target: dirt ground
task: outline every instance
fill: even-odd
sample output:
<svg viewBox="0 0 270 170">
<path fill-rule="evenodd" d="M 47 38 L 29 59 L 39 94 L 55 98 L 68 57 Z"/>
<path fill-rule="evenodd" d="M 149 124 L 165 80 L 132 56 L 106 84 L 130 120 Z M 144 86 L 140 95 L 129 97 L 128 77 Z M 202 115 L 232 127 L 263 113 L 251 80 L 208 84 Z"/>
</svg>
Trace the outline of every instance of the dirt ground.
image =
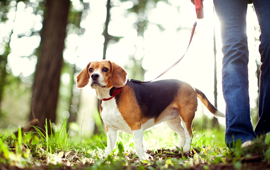
<svg viewBox="0 0 270 170">
<path fill-rule="evenodd" d="M 74 167 L 69 166 L 59 165 L 60 166 L 54 165 L 47 165 L 35 166 L 27 168 L 21 168 L 13 166 L 5 165 L 1 165 L 0 163 L 0 170 L 54 170 L 72 170 L 76 169 L 80 170 L 87 169 L 91 169 L 92 164 L 85 165 L 81 165 L 77 164 L 77 166 L 72 166 Z M 270 163 L 263 161 L 263 156 L 259 154 L 253 153 L 250 158 L 245 158 L 241 159 L 241 161 L 242 167 L 239 169 L 250 170 L 270 170 Z M 153 157 L 156 158 L 164 159 L 168 157 L 178 159 L 183 157 L 184 156 L 187 158 L 192 158 L 194 155 L 194 151 L 191 152 L 187 154 L 187 153 L 183 154 L 183 155 L 177 151 L 175 151 L 167 149 L 160 149 L 155 152 L 155 153 L 151 151 L 147 151 L 147 155 L 148 154 Z M 181 168 L 179 169 L 192 170 L 203 170 L 207 169 L 212 170 L 236 170 L 235 166 L 231 161 L 231 164 L 229 159 L 228 161 L 226 161 L 230 163 L 210 164 L 212 165 L 204 164 L 198 164 L 194 166 L 187 168 Z M 134 166 L 123 166 L 122 169 L 127 170 L 135 170 L 139 168 L 135 166 Z M 158 170 L 161 168 L 156 165 L 154 164 L 150 166 Z M 128 157 L 132 158 L 133 156 L 134 155 L 129 155 Z M 144 166 L 145 169 L 150 169 L 146 166 Z M 195 149 L 196 153 L 200 152 Z M 173 167 L 168 167 L 173 169 L 175 168 Z M 138 159 L 136 156 L 135 160 Z"/>
</svg>

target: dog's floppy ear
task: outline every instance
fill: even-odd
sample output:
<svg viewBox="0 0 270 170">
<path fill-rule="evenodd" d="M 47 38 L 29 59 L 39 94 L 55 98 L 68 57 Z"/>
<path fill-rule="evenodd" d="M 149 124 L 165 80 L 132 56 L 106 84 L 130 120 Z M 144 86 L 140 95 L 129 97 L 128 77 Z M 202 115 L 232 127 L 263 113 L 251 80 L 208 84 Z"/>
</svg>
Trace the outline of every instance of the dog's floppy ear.
<svg viewBox="0 0 270 170">
<path fill-rule="evenodd" d="M 80 88 L 81 88 L 85 87 L 88 83 L 89 81 L 89 77 L 90 79 L 88 72 L 88 68 L 90 64 L 89 62 L 85 69 L 82 70 L 77 77 L 77 87 Z"/>
<path fill-rule="evenodd" d="M 127 72 L 120 66 L 116 64 L 113 62 L 109 61 L 111 65 L 111 71 L 112 69 L 111 76 L 111 84 L 115 87 L 117 88 L 122 87 L 125 85 L 126 81 Z"/>
</svg>

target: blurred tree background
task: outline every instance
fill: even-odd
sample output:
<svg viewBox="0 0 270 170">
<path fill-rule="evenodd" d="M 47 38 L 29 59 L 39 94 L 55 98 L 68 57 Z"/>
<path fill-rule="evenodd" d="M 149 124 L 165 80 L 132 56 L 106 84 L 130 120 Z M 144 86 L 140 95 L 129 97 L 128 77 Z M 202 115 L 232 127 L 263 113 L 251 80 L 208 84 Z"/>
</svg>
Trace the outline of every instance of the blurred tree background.
<svg viewBox="0 0 270 170">
<path fill-rule="evenodd" d="M 0 121 L 0 129 L 22 126 L 34 118 L 38 118 L 40 122 L 40 128 L 44 128 L 45 119 L 50 120 L 54 126 L 61 123 L 67 117 L 71 130 L 81 127 L 91 131 L 100 132 L 97 125 L 98 121 L 95 94 L 88 88 L 81 90 L 76 88 L 75 78 L 79 71 L 86 66 L 88 62 L 93 60 L 110 59 L 127 68 L 129 78 L 141 80 L 154 78 L 168 66 L 181 56 L 186 47 L 193 22 L 190 18 L 195 19 L 194 7 L 189 1 L 184 2 L 176 0 L 56 0 L 0 0 Z M 206 18 L 198 29 L 203 31 L 196 33 L 197 39 L 203 39 L 206 46 L 202 46 L 200 42 L 194 43 L 196 47 L 190 49 L 190 56 L 197 56 L 204 52 L 204 58 L 191 57 L 184 60 L 185 64 L 176 67 L 165 78 L 178 78 L 185 81 L 189 78 L 188 82 L 204 91 L 214 104 L 221 103 L 221 111 L 225 111 L 224 103 L 221 90 L 221 47 L 219 37 L 215 37 L 216 30 L 208 29 L 209 23 L 212 28 L 215 16 L 210 2 L 205 2 L 205 8 L 211 9 L 206 12 Z M 201 128 L 210 128 L 217 125 L 217 120 L 206 116 L 195 121 L 195 126 L 204 126 Z M 251 70 L 252 80 L 257 80 L 259 64 L 257 61 L 255 70 Z M 259 32 L 257 25 L 252 23 L 252 30 L 257 38 Z M 251 43 L 256 51 L 258 44 L 258 38 Z M 257 105 L 252 106 L 255 119 L 257 112 Z M 258 61 L 258 53 L 250 51 L 254 58 Z M 198 112 L 206 112 L 199 104 Z M 206 74 L 210 74 L 209 79 L 204 79 Z M 257 97 L 257 90 L 251 95 Z M 202 62 L 206 62 L 204 66 L 200 68 Z M 251 88 L 257 88 L 256 82 Z"/>
</svg>

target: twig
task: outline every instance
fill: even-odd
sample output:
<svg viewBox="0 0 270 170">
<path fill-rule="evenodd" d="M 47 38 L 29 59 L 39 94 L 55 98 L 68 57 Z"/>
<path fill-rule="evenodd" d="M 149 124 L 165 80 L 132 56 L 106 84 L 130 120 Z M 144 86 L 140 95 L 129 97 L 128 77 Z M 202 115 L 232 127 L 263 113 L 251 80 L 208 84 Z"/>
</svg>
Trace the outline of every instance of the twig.
<svg viewBox="0 0 270 170">
<path fill-rule="evenodd" d="M 21 128 L 22 133 L 23 132 L 27 132 L 33 130 L 34 130 L 33 126 L 38 126 L 39 124 L 39 120 L 38 119 L 34 119 L 30 121 L 29 124 Z M 13 133 L 16 135 L 14 136 L 18 136 L 18 131 L 17 131 Z"/>
</svg>

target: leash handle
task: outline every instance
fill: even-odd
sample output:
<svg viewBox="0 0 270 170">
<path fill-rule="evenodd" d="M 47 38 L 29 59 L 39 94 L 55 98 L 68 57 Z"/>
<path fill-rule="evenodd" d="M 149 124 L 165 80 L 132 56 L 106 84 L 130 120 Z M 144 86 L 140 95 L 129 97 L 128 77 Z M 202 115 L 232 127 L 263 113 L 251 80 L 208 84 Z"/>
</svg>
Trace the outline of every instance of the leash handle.
<svg viewBox="0 0 270 170">
<path fill-rule="evenodd" d="M 195 8 L 197 16 L 198 19 L 202 19 L 204 16 L 203 8 L 203 4 L 202 1 L 204 0 L 194 0 Z"/>
</svg>

